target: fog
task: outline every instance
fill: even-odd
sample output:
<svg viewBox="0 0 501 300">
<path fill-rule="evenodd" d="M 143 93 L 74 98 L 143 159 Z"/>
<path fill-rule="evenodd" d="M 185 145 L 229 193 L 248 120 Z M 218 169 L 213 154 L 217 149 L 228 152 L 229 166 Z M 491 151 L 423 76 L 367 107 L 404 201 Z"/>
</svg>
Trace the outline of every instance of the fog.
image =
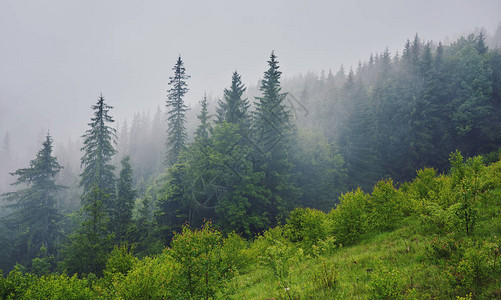
<svg viewBox="0 0 501 300">
<path fill-rule="evenodd" d="M 190 90 L 185 100 L 192 105 L 201 99 L 204 91 L 213 98 L 220 97 L 224 88 L 229 85 L 232 71 L 238 70 L 247 86 L 256 85 L 267 66 L 266 62 L 272 49 L 277 53 L 285 79 L 309 72 L 319 73 L 331 69 L 335 72 L 343 63 L 347 70 L 373 53 L 381 52 L 387 47 L 393 52 L 400 51 L 405 41 L 417 33 L 426 40 L 447 41 L 448 36 L 471 32 L 476 28 L 484 28 L 489 32 L 494 32 L 500 20 L 501 2 L 497 0 L 475 1 L 308 1 L 176 1 L 30 1 L 2 0 L 0 6 L 0 138 L 9 133 L 12 146 L 32 158 L 39 147 L 40 137 L 50 130 L 57 144 L 79 136 L 84 132 L 92 113 L 90 107 L 102 93 L 108 103 L 115 107 L 111 113 L 117 121 L 131 120 L 134 113 L 148 111 L 153 114 L 165 102 L 168 79 L 178 55 L 182 56 L 188 74 L 192 76 L 188 83 Z"/>
</svg>

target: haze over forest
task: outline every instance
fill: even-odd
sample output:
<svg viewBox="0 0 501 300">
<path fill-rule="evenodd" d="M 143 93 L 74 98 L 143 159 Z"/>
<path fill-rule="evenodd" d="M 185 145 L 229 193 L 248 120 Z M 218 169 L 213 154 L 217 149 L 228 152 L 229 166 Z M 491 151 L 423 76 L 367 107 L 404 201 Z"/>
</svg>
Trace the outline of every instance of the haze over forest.
<svg viewBox="0 0 501 300">
<path fill-rule="evenodd" d="M 10 134 L 12 147 L 16 148 L 23 163 L 36 152 L 42 137 L 49 129 L 57 144 L 82 136 L 91 113 L 89 108 L 102 92 L 110 105 L 114 106 L 113 115 L 120 125 L 126 118 L 130 123 L 134 113 L 148 112 L 152 114 L 165 103 L 168 78 L 176 58 L 181 53 L 189 76 L 189 90 L 185 102 L 194 107 L 206 91 L 210 99 L 220 99 L 234 69 L 241 73 L 244 85 L 257 87 L 271 49 L 278 54 L 285 79 L 308 73 L 335 72 L 343 65 L 347 71 L 373 54 L 389 49 L 391 53 L 401 52 L 405 41 L 417 33 L 425 40 L 441 41 L 446 44 L 460 35 L 483 29 L 490 35 L 494 34 L 498 25 L 501 3 L 495 0 L 483 1 L 361 1 L 354 2 L 336 1 L 256 1 L 245 3 L 231 1 L 189 2 L 143 1 L 19 1 L 9 0 L 0 2 L 0 36 L 3 45 L 0 50 L 0 137 Z"/>
<path fill-rule="evenodd" d="M 501 280 L 501 135 L 501 5 L 499 1 L 320 1 L 281 1 L 170 3 L 163 1 L 4 1 L 0 4 L 0 238 L 0 299 L 347 299 L 432 299 L 439 298 L 478 299 L 499 297 Z"/>
</svg>

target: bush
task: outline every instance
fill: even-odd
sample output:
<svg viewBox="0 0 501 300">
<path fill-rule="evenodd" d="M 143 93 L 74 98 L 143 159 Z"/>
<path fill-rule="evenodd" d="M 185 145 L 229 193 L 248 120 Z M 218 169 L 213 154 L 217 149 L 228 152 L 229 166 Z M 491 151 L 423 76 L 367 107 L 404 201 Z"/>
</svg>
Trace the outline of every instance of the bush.
<svg viewBox="0 0 501 300">
<path fill-rule="evenodd" d="M 291 272 L 294 266 L 304 258 L 302 249 L 296 247 L 286 236 L 284 229 L 281 227 L 277 227 L 267 231 L 261 236 L 257 240 L 254 244 L 259 252 L 258 258 L 261 265 L 271 271 L 277 283 L 277 288 L 279 288 L 280 292 L 285 291 L 290 299 L 290 289 L 292 285 L 291 278 Z"/>
<path fill-rule="evenodd" d="M 223 243 L 221 233 L 213 228 L 209 221 L 198 230 L 191 230 L 188 226 L 184 226 L 181 233 L 175 235 L 171 243 L 172 248 L 170 254 L 175 262 L 179 264 L 179 268 L 175 278 L 176 279 L 177 289 L 180 293 L 179 298 L 214 298 L 216 292 L 223 284 L 225 278 L 229 275 L 228 271 L 230 267 L 224 264 L 222 252 L 222 247 Z"/>
<path fill-rule="evenodd" d="M 406 192 L 407 195 L 411 196 L 413 201 L 409 201 L 408 206 L 410 206 L 405 209 L 410 213 L 416 211 L 423 211 L 431 200 L 436 198 L 439 193 L 439 188 L 440 186 L 437 180 L 437 171 L 432 168 L 427 168 L 417 171 L 417 176 L 409 186 Z"/>
<path fill-rule="evenodd" d="M 21 299 L 26 291 L 37 279 L 34 275 L 29 273 L 25 273 L 25 267 L 19 264 L 16 264 L 13 270 L 9 273 L 7 277 L 1 279 L 2 284 L 0 284 L 0 299 Z"/>
<path fill-rule="evenodd" d="M 243 238 L 234 232 L 231 232 L 228 236 L 223 242 L 222 251 L 223 255 L 224 265 L 228 266 L 229 272 L 238 271 L 245 269 L 255 258 L 251 257 L 248 253 L 247 248 L 248 242 Z"/>
<path fill-rule="evenodd" d="M 60 275 L 53 274 L 49 275 L 45 275 L 32 282 L 24 295 L 23 299 L 58 299 L 62 300 L 81 299 L 90 299 L 95 298 L 91 289 L 89 282 L 85 279 L 79 279 L 76 275 L 69 277 L 65 274 Z"/>
<path fill-rule="evenodd" d="M 436 203 L 429 203 L 423 212 L 420 217 L 420 227 L 424 232 L 429 233 L 434 233 L 443 234 L 453 232 L 461 232 L 463 228 L 462 226 L 462 222 L 459 215 L 460 204 L 454 204 L 449 207 L 450 208 L 444 209 Z"/>
<path fill-rule="evenodd" d="M 465 230 L 466 235 L 470 235 L 473 231 L 476 221 L 478 213 L 477 206 L 477 198 L 482 189 L 480 182 L 479 175 L 485 168 L 482 157 L 479 156 L 467 159 L 465 163 L 460 152 L 456 151 L 450 155 L 452 187 L 458 200 L 455 208 L 456 214 L 461 221 L 463 229 Z"/>
<path fill-rule="evenodd" d="M 442 238 L 435 237 L 426 248 L 426 252 L 428 257 L 433 260 L 449 259 L 455 255 L 460 251 L 460 242 L 456 240 L 450 235 L 446 237 Z"/>
<path fill-rule="evenodd" d="M 369 228 L 375 231 L 383 231 L 390 230 L 396 227 L 399 220 L 403 217 L 402 206 L 403 200 L 400 192 L 396 190 L 391 179 L 387 180 L 383 180 L 378 182 L 374 188 L 369 201 L 369 217 L 368 215 Z"/>
<path fill-rule="evenodd" d="M 366 231 L 367 223 L 367 207 L 370 195 L 366 194 L 360 188 L 355 191 L 344 194 L 340 198 L 340 204 L 328 214 L 332 222 L 332 231 L 338 243 L 347 245 L 355 243 L 359 241 L 361 235 Z"/>
<path fill-rule="evenodd" d="M 121 246 L 115 246 L 108 258 L 104 272 L 105 277 L 111 276 L 112 274 L 119 273 L 125 274 L 132 269 L 136 262 L 137 262 L 137 258 L 129 251 L 127 246 L 123 245 Z"/>
<path fill-rule="evenodd" d="M 401 272 L 397 270 L 389 270 L 383 267 L 373 273 L 371 280 L 369 283 L 369 293 L 371 299 L 403 299 L 404 283 L 403 276 Z"/>
<path fill-rule="evenodd" d="M 452 271 L 455 281 L 455 286 L 458 293 L 462 294 L 472 292 L 477 295 L 480 294 L 482 287 L 488 282 L 492 275 L 492 261 L 489 255 L 489 249 L 485 244 L 481 243 L 482 244 L 475 244 L 465 249 L 464 254 L 457 264 L 453 265 Z"/>
<path fill-rule="evenodd" d="M 170 299 L 175 298 L 174 276 L 178 271 L 178 267 L 170 256 L 167 250 L 157 257 L 147 257 L 137 262 L 131 270 L 125 275 L 121 273 L 116 273 L 113 278 L 110 289 L 104 298 L 127 299 Z"/>
<path fill-rule="evenodd" d="M 313 250 L 313 246 L 316 246 L 319 241 L 326 239 L 328 231 L 326 223 L 327 221 L 326 214 L 318 210 L 308 208 L 304 209 L 300 208 L 296 208 L 290 215 L 285 226 L 285 235 L 290 241 L 299 245 L 307 254 L 314 255 Z"/>
</svg>

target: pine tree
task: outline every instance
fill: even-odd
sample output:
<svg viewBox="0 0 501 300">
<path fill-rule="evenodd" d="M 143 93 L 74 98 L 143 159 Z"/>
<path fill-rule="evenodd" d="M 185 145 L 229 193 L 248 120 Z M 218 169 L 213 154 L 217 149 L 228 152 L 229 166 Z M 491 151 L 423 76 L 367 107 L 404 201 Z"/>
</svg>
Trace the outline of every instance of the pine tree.
<svg viewBox="0 0 501 300">
<path fill-rule="evenodd" d="M 248 127 L 250 123 L 250 117 L 248 111 L 250 106 L 249 102 L 246 98 L 242 99 L 243 94 L 246 90 L 245 86 L 241 81 L 241 76 L 235 71 L 232 76 L 232 82 L 230 88 L 224 89 L 224 101 L 219 101 L 219 106 L 217 109 L 217 123 L 228 122 L 228 123 L 237 124 L 242 128 L 244 127 Z"/>
<path fill-rule="evenodd" d="M 262 97 L 256 97 L 256 108 L 254 116 L 254 127 L 260 152 L 264 154 L 270 154 L 277 143 L 281 143 L 282 148 L 285 141 L 283 139 L 289 129 L 289 115 L 285 107 L 284 101 L 286 97 L 286 93 L 281 93 L 280 78 L 282 73 L 279 69 L 278 62 L 273 51 L 268 62 L 270 68 L 264 73 L 264 78 L 261 82 L 260 90 L 262 93 Z"/>
<path fill-rule="evenodd" d="M 184 103 L 183 99 L 188 90 L 186 80 L 190 78 L 190 76 L 185 74 L 185 69 L 180 55 L 173 69 L 174 71 L 174 77 L 169 77 L 170 81 L 168 85 L 172 87 L 168 91 L 168 99 L 165 101 L 168 109 L 168 137 L 167 144 L 168 148 L 167 153 L 167 159 L 166 161 L 167 165 L 172 165 L 177 162 L 180 152 L 185 148 L 187 136 L 185 122 L 186 124 L 186 113 L 187 107 Z"/>
<path fill-rule="evenodd" d="M 189 225 L 193 217 L 193 204 L 191 200 L 191 191 L 186 188 L 194 188 L 186 183 L 186 164 L 182 163 L 178 163 L 167 168 L 167 174 L 165 174 L 165 182 L 158 192 L 159 194 L 156 203 L 157 208 L 154 212 L 154 216 L 159 236 L 162 240 L 164 244 L 168 243 L 172 237 L 174 231 L 181 229 L 181 226 L 187 222 Z"/>
<path fill-rule="evenodd" d="M 264 186 L 271 191 L 272 195 L 271 204 L 269 208 L 270 218 L 274 222 L 276 218 L 282 218 L 295 204 L 297 190 L 289 183 L 291 165 L 288 159 L 288 148 L 292 134 L 292 127 L 290 121 L 289 115 L 284 103 L 287 94 L 281 92 L 280 77 L 282 73 L 279 69 L 278 62 L 273 51 L 268 62 L 269 68 L 264 74 L 260 89 L 262 96 L 256 98 L 256 108 L 254 116 L 255 152 L 255 157 L 257 157 L 255 169 L 259 172 L 263 171 L 265 175 L 264 182 Z"/>
<path fill-rule="evenodd" d="M 106 263 L 107 256 L 112 249 L 114 236 L 109 233 L 109 215 L 105 212 L 103 203 L 106 203 L 109 199 L 110 195 L 105 193 L 95 185 L 84 197 L 87 204 L 83 209 L 85 214 L 80 226 L 75 234 L 70 237 L 70 242 L 63 250 L 64 259 L 62 263 L 62 267 L 67 273 L 72 274 L 76 273 L 83 274 L 92 273 L 101 276 Z"/>
<path fill-rule="evenodd" d="M 481 31 L 478 36 L 477 39 L 477 49 L 479 53 L 479 54 L 483 55 L 487 53 L 488 49 L 488 48 L 485 42 L 485 37 L 482 31 Z"/>
<path fill-rule="evenodd" d="M 201 106 L 201 111 L 199 115 L 196 117 L 200 120 L 200 124 L 198 127 L 195 132 L 196 139 L 201 140 L 207 140 L 209 136 L 210 129 L 210 119 L 211 117 L 208 112 L 208 106 L 206 94 L 205 93 L 203 98 L 200 102 Z"/>
<path fill-rule="evenodd" d="M 83 188 L 83 194 L 81 198 L 82 206 L 82 221 L 76 233 L 70 237 L 70 242 L 64 250 L 65 257 L 63 264 L 68 273 L 88 273 L 101 274 L 106 260 L 106 256 L 112 248 L 113 235 L 110 231 L 110 215 L 113 211 L 113 206 L 115 190 L 115 182 L 114 167 L 109 163 L 116 152 L 113 146 L 116 140 L 115 129 L 107 124 L 115 121 L 108 113 L 112 107 L 104 103 L 104 99 L 101 95 L 96 105 L 91 106 L 95 114 L 91 120 L 90 127 L 83 136 L 85 146 L 81 149 L 85 152 L 81 160 L 84 170 L 81 175 L 82 179 L 80 184 Z"/>
<path fill-rule="evenodd" d="M 29 263 L 31 259 L 35 258 L 38 252 L 42 247 L 46 248 L 49 254 L 54 254 L 57 249 L 60 236 L 60 228 L 59 223 L 61 216 L 57 208 L 56 194 L 63 187 L 55 184 L 55 177 L 62 168 L 59 164 L 56 157 L 52 156 L 52 139 L 50 135 L 47 135 L 41 149 L 37 154 L 35 159 L 30 161 L 30 166 L 27 168 L 20 169 L 10 174 L 18 177 L 16 181 L 13 185 L 21 185 L 25 187 L 17 191 L 1 195 L 8 201 L 12 203 L 6 206 L 14 210 L 6 219 L 7 225 L 16 230 L 16 250 L 15 256 L 18 261 L 24 264 Z"/>
<path fill-rule="evenodd" d="M 85 203 L 86 195 L 90 193 L 94 188 L 98 188 L 109 197 L 114 193 L 115 179 L 114 171 L 115 167 L 109 163 L 116 152 L 113 145 L 116 143 L 116 130 L 107 124 L 115 122 L 109 114 L 109 110 L 113 108 L 105 103 L 102 94 L 96 104 L 91 107 L 94 111 L 94 116 L 89 124 L 90 127 L 82 137 L 84 138 L 84 146 L 81 150 L 85 152 L 81 160 L 81 165 L 85 168 L 81 175 L 81 182 L 80 184 L 83 188 L 83 195 L 82 200 L 84 205 L 89 203 Z M 102 203 L 107 211 L 111 208 L 111 203 L 107 201 Z"/>
<path fill-rule="evenodd" d="M 112 223 L 115 233 L 115 237 L 118 242 L 123 242 L 127 241 L 127 234 L 132 221 L 132 210 L 134 206 L 134 201 L 137 193 L 133 188 L 133 171 L 130 162 L 130 156 L 126 156 L 122 158 L 121 163 L 122 168 L 120 172 L 117 187 L 117 195 L 115 199 L 115 203 L 112 218 Z"/>
</svg>

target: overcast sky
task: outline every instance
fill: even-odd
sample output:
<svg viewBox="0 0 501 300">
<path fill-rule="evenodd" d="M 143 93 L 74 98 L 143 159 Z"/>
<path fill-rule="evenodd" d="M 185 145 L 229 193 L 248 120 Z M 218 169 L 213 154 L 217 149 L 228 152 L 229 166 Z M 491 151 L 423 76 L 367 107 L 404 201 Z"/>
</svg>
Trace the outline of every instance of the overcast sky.
<svg viewBox="0 0 501 300">
<path fill-rule="evenodd" d="M 130 118 L 135 111 L 154 110 L 165 102 L 168 79 L 178 55 L 182 56 L 188 74 L 192 76 L 188 83 L 190 90 L 185 100 L 192 103 L 201 99 L 204 91 L 216 98 L 230 84 L 231 73 L 237 69 L 246 85 L 256 84 L 267 67 L 270 51 L 274 49 L 285 77 L 331 69 L 336 72 L 343 63 L 347 69 L 361 59 L 366 60 L 371 53 L 382 52 L 387 46 L 392 53 L 401 49 L 406 40 L 418 33 L 423 39 L 437 41 L 482 27 L 492 34 L 501 20 L 501 0 L 432 0 L 400 1 L 395 0 L 339 1 L 314 1 L 273 0 L 231 1 L 211 0 L 207 1 L 89 0 L 31 0 L 0 0 L 0 136 L 7 131 L 14 135 L 22 131 L 23 136 L 35 136 L 43 129 L 50 130 L 56 140 L 83 134 L 91 114 L 90 106 L 96 102 L 101 91 L 109 104 L 115 106 L 112 115 L 117 119 Z"/>
</svg>

